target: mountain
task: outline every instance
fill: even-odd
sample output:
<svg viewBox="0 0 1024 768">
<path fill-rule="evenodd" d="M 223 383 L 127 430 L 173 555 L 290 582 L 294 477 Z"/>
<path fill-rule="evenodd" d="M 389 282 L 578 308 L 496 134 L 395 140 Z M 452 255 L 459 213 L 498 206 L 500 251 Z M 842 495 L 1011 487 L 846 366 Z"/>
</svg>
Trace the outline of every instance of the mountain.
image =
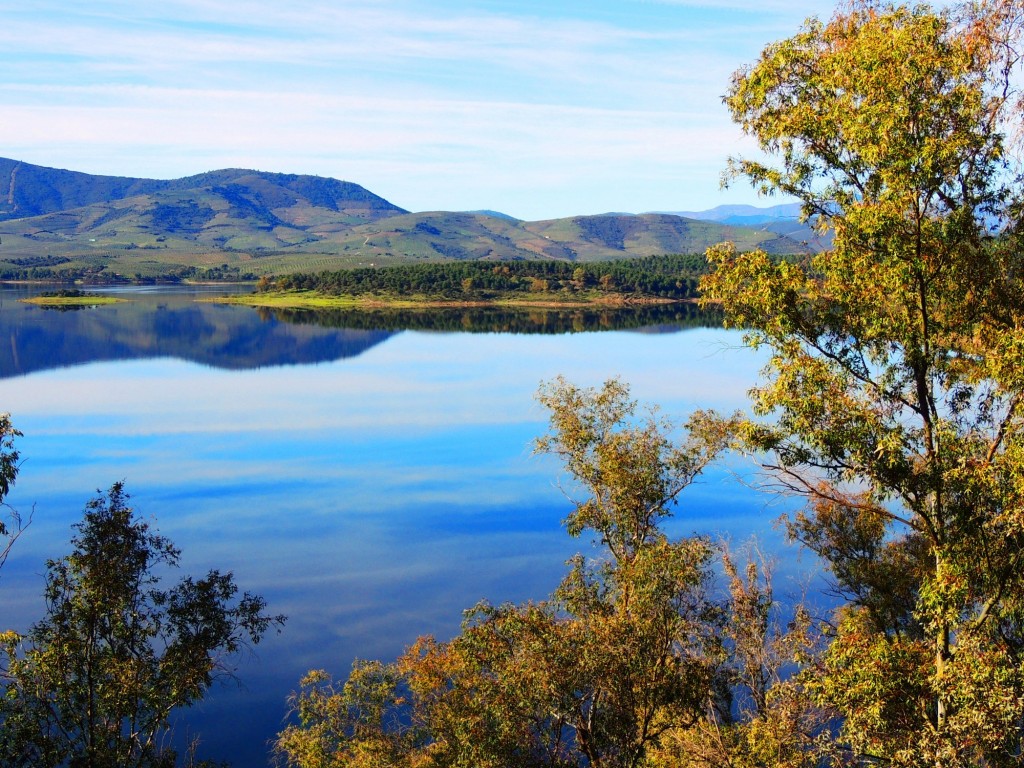
<svg viewBox="0 0 1024 768">
<path fill-rule="evenodd" d="M 791 203 L 767 207 L 758 207 L 747 205 L 721 205 L 708 210 L 698 211 L 687 211 L 673 212 L 674 215 L 701 220 L 746 226 L 752 226 L 784 220 L 799 220 L 801 209 L 799 203 Z"/>
<path fill-rule="evenodd" d="M 497 211 L 486 209 L 470 211 L 468 213 L 479 214 L 502 219 L 509 221 L 516 222 L 521 221 L 518 219 L 510 215 Z"/>
<path fill-rule="evenodd" d="M 712 245 L 727 240 L 733 241 L 739 250 L 751 250 L 760 248 L 770 253 L 804 253 L 808 250 L 797 242 L 773 233 L 753 229 L 696 220 L 669 214 L 604 214 L 525 223 L 524 228 L 558 244 L 570 252 L 570 258 L 576 257 L 585 260 L 622 258 L 624 254 L 649 255 L 669 253 L 701 253 Z"/>
<path fill-rule="evenodd" d="M 71 171 L 43 167 L 0 157 L 0 221 L 30 217 L 153 192 L 166 182 L 134 178 L 93 175 Z"/>
<path fill-rule="evenodd" d="M 695 253 L 723 240 L 733 240 L 741 250 L 759 248 L 776 253 L 803 253 L 815 248 L 801 241 L 802 232 L 740 225 L 724 217 L 719 221 L 703 221 L 674 214 L 605 214 L 527 223 L 493 211 L 410 213 L 354 183 L 330 178 L 227 168 L 173 180 L 102 176 L 42 167 L 0 157 L 0 275 L 82 274 L 104 279 L 119 276 L 152 277 L 161 275 L 218 276 L 269 274 L 428 260 L 473 259 L 562 259 L 592 261 L 671 253 Z"/>
<path fill-rule="evenodd" d="M 739 226 L 756 228 L 772 232 L 783 238 L 805 244 L 812 251 L 828 250 L 831 246 L 832 238 L 830 233 L 820 234 L 807 224 L 800 221 L 802 207 L 798 202 L 762 208 L 748 205 L 722 205 L 708 210 L 676 212 L 676 215 L 695 219 Z"/>
</svg>

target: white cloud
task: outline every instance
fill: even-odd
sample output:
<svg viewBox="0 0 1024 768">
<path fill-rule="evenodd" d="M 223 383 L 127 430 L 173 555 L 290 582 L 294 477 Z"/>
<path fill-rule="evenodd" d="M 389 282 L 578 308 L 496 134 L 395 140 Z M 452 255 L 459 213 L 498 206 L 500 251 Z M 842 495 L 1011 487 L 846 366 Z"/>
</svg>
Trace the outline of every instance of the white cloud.
<svg viewBox="0 0 1024 768">
<path fill-rule="evenodd" d="M 679 178 L 713 198 L 726 156 L 741 139 L 719 101 L 733 69 L 752 58 L 777 26 L 794 26 L 804 14 L 775 4 L 756 10 L 746 2 L 663 5 L 654 13 L 596 4 L 572 16 L 541 5 L 526 4 L 515 13 L 488 11 L 485 3 L 460 11 L 450 2 L 300 2 L 179 0 L 153 5 L 104 0 L 70 9 L 50 0 L 6 11 L 0 34 L 1 97 L 0 138 L 7 156 L 90 172 L 173 177 L 229 165 L 248 165 L 268 170 L 341 175 L 410 208 L 496 207 L 530 219 L 614 209 L 697 207 L 692 191 L 680 190 Z M 718 12 L 726 6 L 746 8 L 743 14 Z"/>
<path fill-rule="evenodd" d="M 8 106 L 0 117 L 0 143 L 9 148 L 24 145 L 23 125 L 34 125 L 33 145 L 65 148 L 70 166 L 77 170 L 134 175 L 174 176 L 209 169 L 194 159 L 206 157 L 217 167 L 236 166 L 336 176 L 358 182 L 408 208 L 480 207 L 489 189 L 543 191 L 549 187 L 575 183 L 600 184 L 612 196 L 618 185 L 664 182 L 711 173 L 714 180 L 728 153 L 735 150 L 741 137 L 719 108 L 716 114 L 682 109 L 660 111 L 612 109 L 522 103 L 390 98 L 341 93 L 329 94 L 106 86 L 25 90 L 0 87 L 0 96 Z M 614 209 L 637 210 L 677 206 L 674 200 L 663 198 L 590 207 L 571 202 L 510 212 L 530 219 Z M 102 164 L 119 157 L 114 167 L 91 167 L 72 158 L 98 157 Z M 55 165 L 25 146 L 21 159 Z M 45 90 L 60 91 L 52 97 L 38 98 Z"/>
</svg>

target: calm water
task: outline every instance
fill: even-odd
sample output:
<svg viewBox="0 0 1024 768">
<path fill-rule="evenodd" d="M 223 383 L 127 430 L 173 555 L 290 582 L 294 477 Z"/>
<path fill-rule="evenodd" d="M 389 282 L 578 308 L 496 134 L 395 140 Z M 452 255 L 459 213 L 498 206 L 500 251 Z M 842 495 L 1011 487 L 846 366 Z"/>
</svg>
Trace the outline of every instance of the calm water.
<svg viewBox="0 0 1024 768">
<path fill-rule="evenodd" d="M 183 549 L 182 573 L 200 573 L 211 567 L 233 570 L 241 587 L 265 595 L 273 611 L 290 615 L 284 630 L 238 661 L 241 685 L 220 688 L 177 724 L 180 740 L 202 729 L 202 757 L 230 760 L 237 767 L 266 765 L 266 743 L 281 726 L 287 695 L 308 668 L 325 668 L 343 676 L 354 657 L 393 658 L 420 633 L 448 637 L 457 630 L 462 611 L 484 597 L 495 602 L 544 597 L 557 585 L 565 559 L 588 543 L 569 539 L 559 526 L 570 505 L 559 488 L 559 465 L 531 455 L 531 440 L 545 430 L 545 415 L 532 399 L 540 382 L 561 374 L 575 383 L 595 386 L 616 374 L 632 384 L 634 395 L 680 417 L 696 407 L 741 408 L 761 364 L 732 333 L 695 326 L 686 312 L 625 318 L 590 313 L 481 316 L 464 312 L 430 317 L 277 315 L 195 302 L 194 291 L 164 289 L 125 293 L 132 303 L 63 312 L 18 303 L 30 289 L 0 286 L 0 411 L 8 411 L 25 436 L 19 443 L 25 461 L 10 503 L 35 517 L 0 576 L 4 627 L 22 630 L 41 615 L 44 561 L 67 553 L 70 528 L 95 490 L 124 479 L 137 509 Z M 672 533 L 709 532 L 744 540 L 753 533 L 777 548 L 772 521 L 780 512 L 734 481 L 735 466 L 711 473 L 685 496 L 682 513 L 671 523 Z"/>
</svg>

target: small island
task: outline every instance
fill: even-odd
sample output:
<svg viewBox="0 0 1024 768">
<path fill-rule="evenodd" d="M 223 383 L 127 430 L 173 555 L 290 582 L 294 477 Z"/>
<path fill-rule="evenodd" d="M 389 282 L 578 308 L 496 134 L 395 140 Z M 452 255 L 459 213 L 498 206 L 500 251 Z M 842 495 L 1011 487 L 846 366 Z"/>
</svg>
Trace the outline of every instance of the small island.
<svg viewBox="0 0 1024 768">
<path fill-rule="evenodd" d="M 212 301 L 280 309 L 330 309 L 431 308 L 495 306 L 533 308 L 617 307 L 694 301 L 699 276 L 707 268 L 702 256 L 669 255 L 607 262 L 517 261 L 504 262 L 484 261 L 439 262 L 280 276 L 275 279 L 261 278 L 254 294 L 220 297 Z"/>
<path fill-rule="evenodd" d="M 78 289 L 64 289 L 54 292 L 46 292 L 37 296 L 19 300 L 26 303 L 47 307 L 86 307 L 119 303 L 127 300 L 121 298 L 82 291 Z"/>
</svg>

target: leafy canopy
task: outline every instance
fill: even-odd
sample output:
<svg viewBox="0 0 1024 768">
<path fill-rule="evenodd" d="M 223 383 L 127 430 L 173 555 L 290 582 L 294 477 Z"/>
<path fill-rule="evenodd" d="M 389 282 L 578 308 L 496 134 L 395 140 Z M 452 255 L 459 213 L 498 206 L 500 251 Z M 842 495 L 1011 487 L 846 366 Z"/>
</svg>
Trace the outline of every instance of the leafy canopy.
<svg viewBox="0 0 1024 768">
<path fill-rule="evenodd" d="M 20 455 L 15 443 L 16 438 L 21 437 L 21 433 L 12 426 L 9 414 L 0 413 L 0 509 L 6 509 L 8 521 L 0 519 L 0 568 L 6 560 L 15 541 L 23 529 L 24 524 L 19 514 L 4 501 L 15 481 L 18 473 Z"/>
<path fill-rule="evenodd" d="M 551 431 L 537 442 L 537 450 L 560 457 L 581 497 L 564 523 L 572 536 L 593 533 L 601 547 L 597 560 L 575 556 L 565 577 L 550 599 L 521 605 L 481 603 L 467 612 L 461 633 L 447 643 L 422 637 L 393 665 L 357 661 L 347 682 L 339 689 L 324 672 L 311 672 L 291 701 L 298 720 L 279 734 L 277 752 L 288 765 L 310 768 L 350 766 L 593 766 L 648 766 L 675 735 L 703 720 L 710 705 L 719 725 L 731 723 L 729 654 L 722 639 L 722 607 L 711 600 L 709 579 L 713 547 L 702 537 L 671 539 L 662 531 L 661 523 L 676 511 L 677 497 L 725 446 L 732 424 L 697 413 L 682 432 L 656 412 L 641 415 L 625 384 L 613 379 L 597 390 L 580 388 L 559 379 L 542 386 L 539 398 L 550 414 Z M 663 765 L 675 762 L 668 750 Z"/>
<path fill-rule="evenodd" d="M 232 575 L 214 570 L 201 579 L 186 577 L 168 589 L 161 588 L 161 573 L 178 565 L 180 550 L 136 516 L 120 483 L 90 502 L 72 540 L 73 550 L 67 557 L 48 562 L 45 592 L 47 613 L 23 638 L 8 632 L 3 637 L 5 696 L 0 702 L 0 760 L 6 766 L 71 766 L 87 768 L 173 766 L 175 754 L 164 744 L 171 710 L 198 702 L 218 676 L 230 674 L 229 659 L 247 643 L 258 643 L 267 630 L 282 623 L 284 617 L 267 615 L 263 598 L 246 592 L 240 595 Z"/>
<path fill-rule="evenodd" d="M 726 100 L 735 120 L 757 140 L 770 161 L 734 160 L 730 170 L 766 192 L 794 195 L 806 214 L 835 233 L 834 249 L 801 263 L 777 263 L 762 254 L 739 256 L 726 244 L 708 251 L 715 272 L 702 282 L 704 301 L 722 306 L 728 325 L 745 328 L 748 342 L 772 353 L 763 383 L 753 391 L 755 416 L 742 430 L 748 446 L 764 453 L 780 489 L 805 497 L 807 505 L 790 523 L 790 532 L 824 559 L 847 603 L 836 618 L 836 629 L 812 690 L 843 715 L 843 746 L 856 759 L 902 765 L 1015 765 L 1024 743 L 1024 568 L 1024 453 L 1021 252 L 1015 232 L 1020 193 L 1002 127 L 1019 122 L 1011 87 L 1021 9 L 1017 3 L 983 3 L 946 9 L 856 1 L 826 23 L 811 19 L 795 36 L 768 46 L 755 65 L 736 74 Z"/>
</svg>

